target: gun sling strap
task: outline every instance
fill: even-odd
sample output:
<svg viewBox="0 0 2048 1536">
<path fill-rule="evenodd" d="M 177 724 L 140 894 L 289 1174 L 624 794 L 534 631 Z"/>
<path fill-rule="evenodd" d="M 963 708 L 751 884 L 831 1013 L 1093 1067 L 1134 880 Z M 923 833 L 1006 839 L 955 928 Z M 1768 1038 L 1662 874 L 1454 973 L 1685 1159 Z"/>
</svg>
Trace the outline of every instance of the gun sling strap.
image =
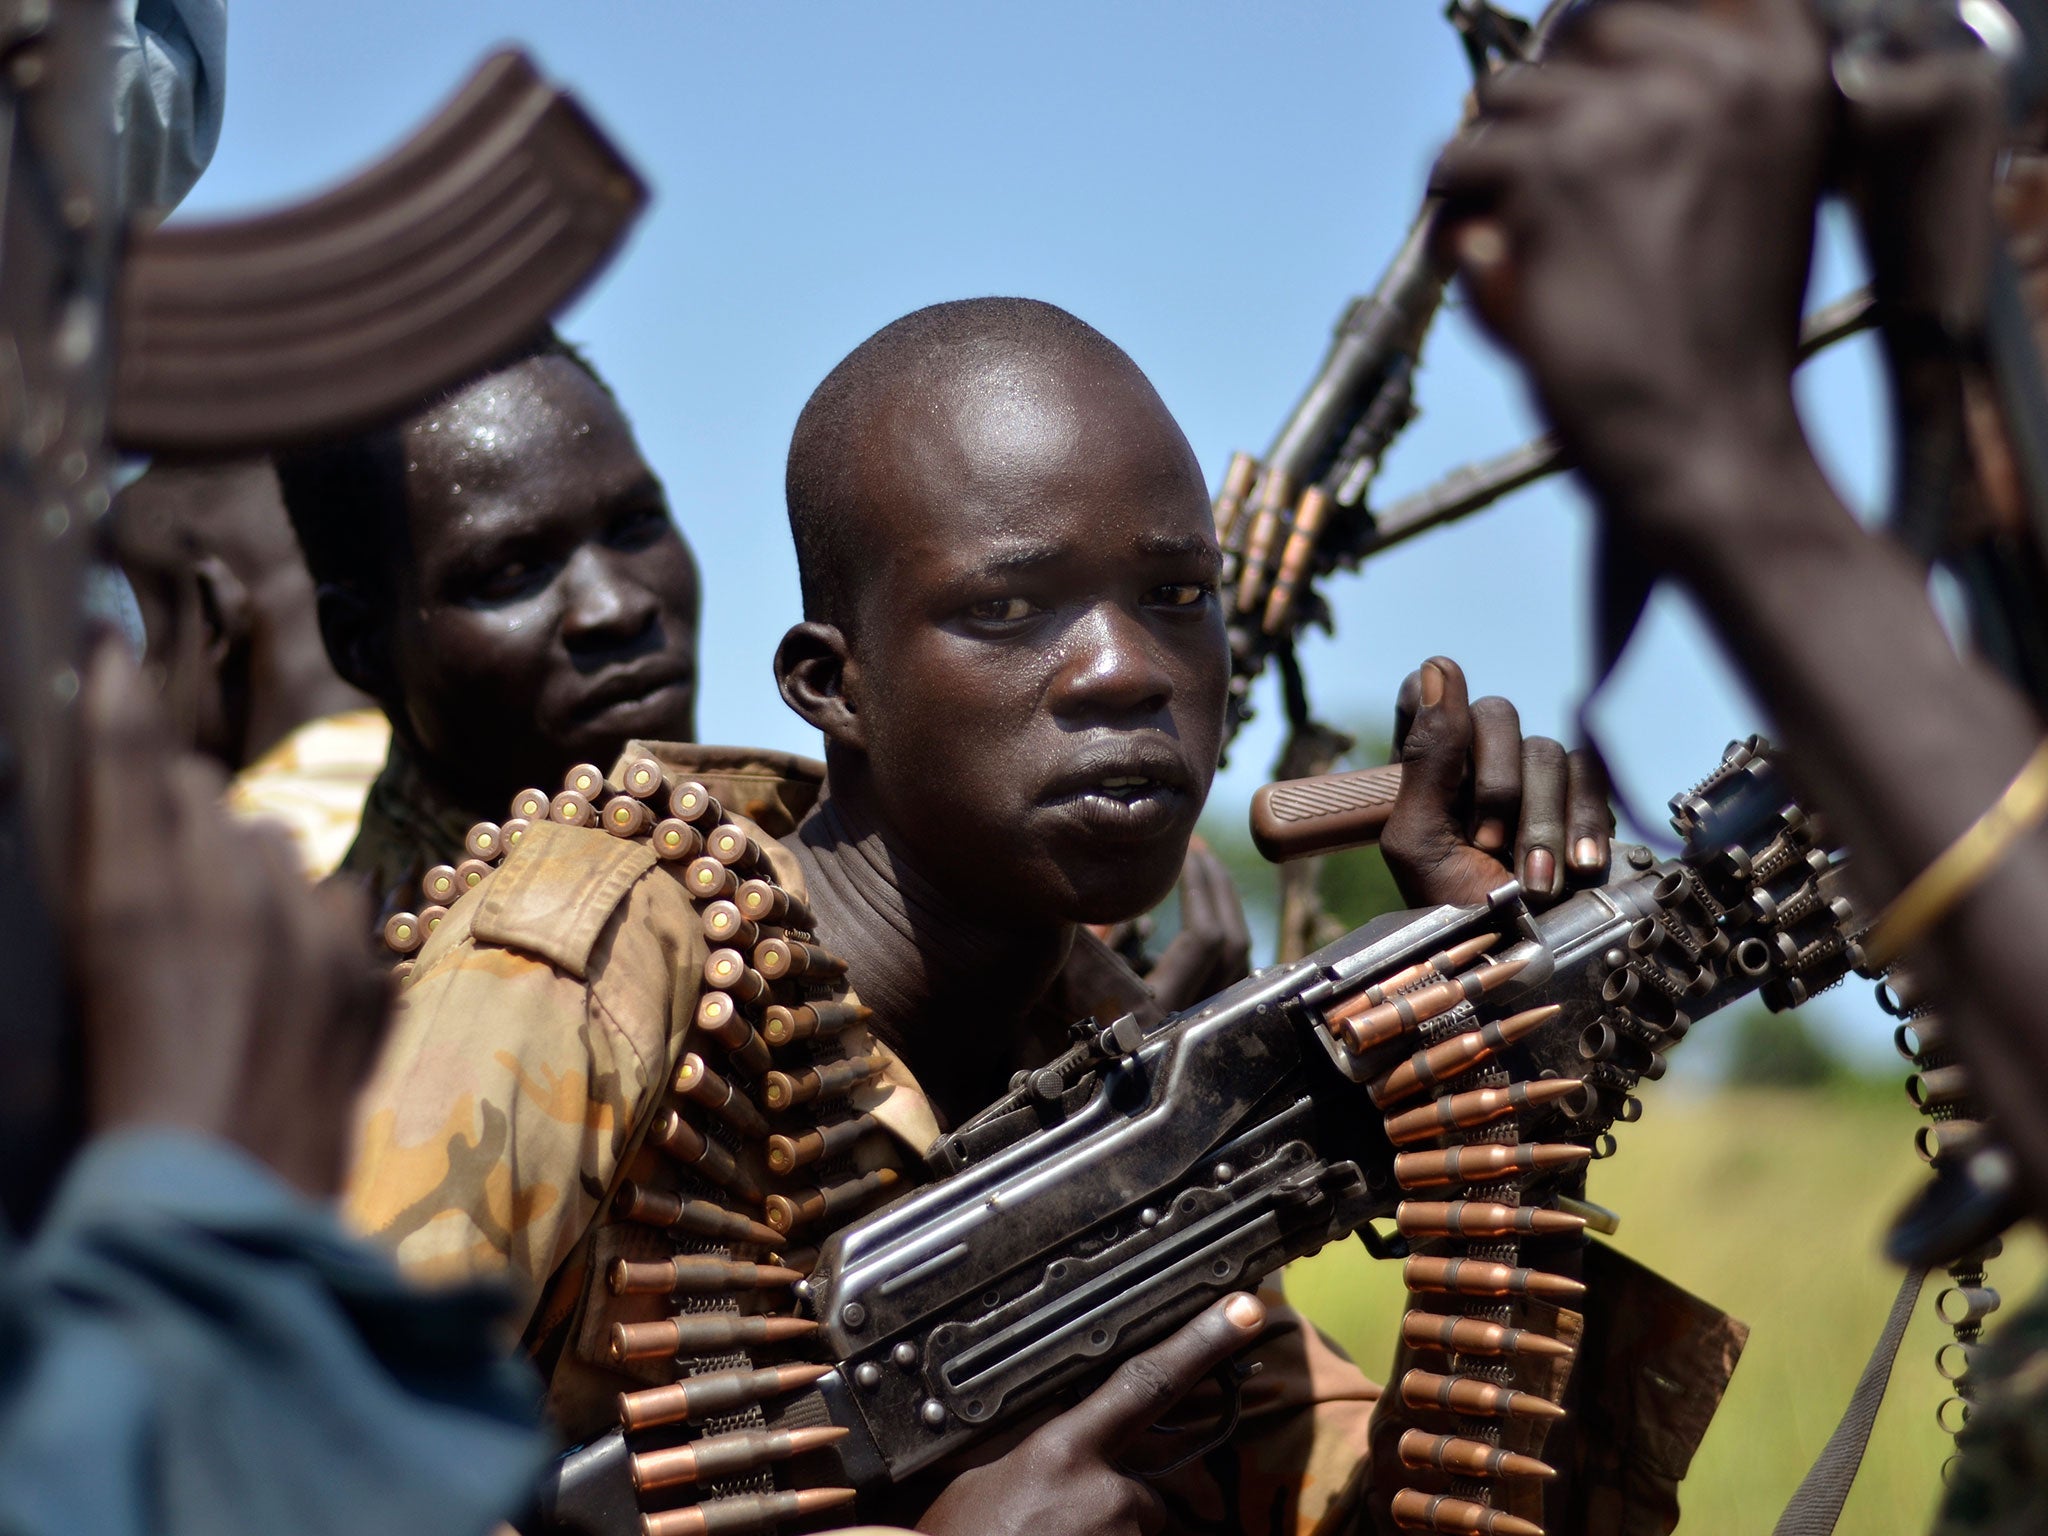
<svg viewBox="0 0 2048 1536">
<path fill-rule="evenodd" d="M 1772 1536 L 1832 1536 L 1858 1471 L 1902 1341 L 1925 1282 L 1927 1268 L 1918 1267 L 1907 1270 L 1882 1330 L 1842 1418 L 1775 1525 Z"/>
</svg>

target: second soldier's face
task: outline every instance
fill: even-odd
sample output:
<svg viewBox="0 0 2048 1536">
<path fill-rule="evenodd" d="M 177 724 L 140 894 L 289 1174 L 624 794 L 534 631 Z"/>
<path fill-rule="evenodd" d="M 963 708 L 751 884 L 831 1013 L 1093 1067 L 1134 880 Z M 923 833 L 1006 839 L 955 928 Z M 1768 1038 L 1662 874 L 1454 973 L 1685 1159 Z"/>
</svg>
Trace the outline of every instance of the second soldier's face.
<svg viewBox="0 0 2048 1536">
<path fill-rule="evenodd" d="M 1132 370 L 1093 362 L 1022 361 L 983 367 L 966 387 L 931 388 L 891 412 L 869 582 L 859 600 L 847 687 L 861 719 L 870 780 L 895 842 L 963 909 L 1033 921 L 1110 922 L 1154 906 L 1174 884 L 1218 760 L 1228 674 L 1227 644 L 1215 588 L 1221 564 L 1202 475 L 1182 433 L 1149 385 Z"/>
<path fill-rule="evenodd" d="M 693 739 L 698 585 L 694 562 L 619 409 L 593 379 L 568 359 L 544 356 L 493 376 L 411 425 L 404 436 L 413 553 L 394 618 L 393 661 L 407 721 L 425 753 L 458 781 L 513 793 L 527 786 L 553 791 L 572 764 L 589 760 L 607 769 L 624 741 L 635 738 Z"/>
</svg>

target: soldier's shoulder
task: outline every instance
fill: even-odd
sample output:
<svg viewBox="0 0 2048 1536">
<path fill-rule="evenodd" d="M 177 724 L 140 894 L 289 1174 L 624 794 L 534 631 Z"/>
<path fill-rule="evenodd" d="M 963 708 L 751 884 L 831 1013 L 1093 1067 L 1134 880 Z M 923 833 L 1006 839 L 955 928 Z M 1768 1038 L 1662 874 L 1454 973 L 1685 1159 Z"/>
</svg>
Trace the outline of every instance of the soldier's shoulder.
<svg viewBox="0 0 2048 1536">
<path fill-rule="evenodd" d="M 645 841 L 615 837 L 596 829 L 574 827 L 536 821 L 489 874 L 456 904 L 419 957 L 416 977 L 478 949 L 511 950 L 538 959 L 580 980 L 587 977 L 594 951 L 615 916 L 660 862 Z M 674 888 L 672 902 L 662 903 L 660 888 L 675 885 L 663 880 L 651 893 L 656 908 L 673 904 L 681 916 L 689 905 L 679 886 Z"/>
</svg>

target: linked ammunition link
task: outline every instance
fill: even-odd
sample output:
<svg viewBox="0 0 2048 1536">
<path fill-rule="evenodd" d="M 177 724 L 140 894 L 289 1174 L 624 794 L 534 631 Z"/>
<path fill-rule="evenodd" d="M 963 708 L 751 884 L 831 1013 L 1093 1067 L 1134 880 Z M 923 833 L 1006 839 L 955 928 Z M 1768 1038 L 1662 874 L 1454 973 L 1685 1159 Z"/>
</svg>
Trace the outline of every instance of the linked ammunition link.
<svg viewBox="0 0 2048 1536">
<path fill-rule="evenodd" d="M 1979 1200 L 2009 1185 L 2015 1175 L 2010 1154 L 1997 1142 L 1986 1105 L 1972 1090 L 1966 1068 L 1956 1059 L 1941 1022 L 1916 980 L 1902 966 L 1895 966 L 1878 982 L 1878 1006 L 1899 1020 L 1894 1036 L 1896 1050 L 1912 1066 L 1905 1092 L 1926 1122 L 1916 1132 L 1915 1147 L 1940 1180 L 1946 1178 Z M 1986 1265 L 2003 1251 L 1999 1237 L 1963 1230 L 1964 1252 L 1948 1256 L 1944 1268 L 1951 1283 L 1938 1292 L 1933 1305 L 1953 1336 L 1935 1352 L 1935 1372 L 1951 1389 L 1934 1410 L 1938 1426 L 1953 1438 L 1967 1424 L 1978 1391 L 1971 1372 L 1987 1317 L 2001 1306 L 2001 1295 L 1986 1280 Z M 1944 1481 L 1953 1474 L 1954 1454 L 1943 1465 Z"/>
<path fill-rule="evenodd" d="M 778 1486 L 777 1467 L 839 1440 L 844 1430 L 772 1425 L 767 1412 L 810 1390 L 829 1368 L 805 1359 L 763 1362 L 762 1354 L 805 1353 L 818 1325 L 795 1315 L 793 1291 L 817 1260 L 815 1241 L 900 1189 L 905 1176 L 877 1119 L 843 1102 L 875 1079 L 882 1065 L 863 1026 L 869 1012 L 849 997 L 844 964 L 816 944 L 806 903 L 779 887 L 769 854 L 703 785 L 641 757 L 623 765 L 617 790 L 592 763 L 573 766 L 556 795 L 530 788 L 514 798 L 509 819 L 471 828 L 462 864 L 434 866 L 422 883 L 427 905 L 388 919 L 385 943 L 402 956 L 416 955 L 450 905 L 481 885 L 536 820 L 646 843 L 692 899 L 707 949 L 691 1039 L 675 1061 L 667 1100 L 653 1106 L 644 1145 L 661 1153 L 668 1177 L 653 1185 L 623 1178 L 608 1206 L 611 1218 L 664 1232 L 675 1250 L 666 1260 L 615 1260 L 587 1303 L 664 1297 L 677 1309 L 667 1318 L 616 1322 L 600 1331 L 614 1366 L 672 1371 L 672 1383 L 621 1393 L 617 1404 L 643 1536 L 722 1536 L 773 1531 L 851 1503 L 852 1489 Z"/>
</svg>

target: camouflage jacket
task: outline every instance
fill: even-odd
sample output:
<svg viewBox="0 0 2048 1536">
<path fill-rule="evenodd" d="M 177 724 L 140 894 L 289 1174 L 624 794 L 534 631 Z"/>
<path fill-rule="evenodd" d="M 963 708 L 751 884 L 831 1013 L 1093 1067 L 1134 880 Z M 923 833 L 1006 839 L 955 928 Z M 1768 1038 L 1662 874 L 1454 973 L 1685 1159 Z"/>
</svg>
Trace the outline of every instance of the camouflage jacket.
<svg viewBox="0 0 2048 1536">
<path fill-rule="evenodd" d="M 334 872 L 358 837 L 370 788 L 387 762 L 391 735 L 388 720 L 380 709 L 361 709 L 317 719 L 301 725 L 234 777 L 223 803 L 234 816 L 278 822 L 288 830 L 308 877 L 319 880 Z"/>
<path fill-rule="evenodd" d="M 685 1052 L 704 1049 L 694 1022 L 708 949 L 688 893 L 645 844 L 540 822 L 447 916 L 416 958 L 387 1050 L 364 1100 L 346 1205 L 357 1227 L 391 1246 L 404 1270 L 425 1281 L 506 1276 L 529 1298 L 525 1345 L 549 1375 L 551 1410 L 572 1443 L 611 1426 L 616 1392 L 667 1378 L 606 1359 L 607 1324 L 672 1312 L 667 1298 L 602 1297 L 598 1280 L 616 1260 L 646 1257 L 647 1230 L 606 1218 L 622 1186 L 660 1182 L 664 1174 L 646 1135 Z M 1288 1536 L 1368 1529 L 1368 1450 L 1379 1389 L 1271 1289 L 1269 1324 L 1231 1446 L 1174 1473 L 1161 1487 L 1176 1531 L 1239 1531 Z M 1648 1377 L 1680 1384 L 1676 1432 L 1631 1438 L 1598 1469 L 1615 1516 L 1587 1528 L 1633 1536 L 1675 1523 L 1675 1486 L 1724 1386 L 1740 1339 L 1664 1328 L 1674 1290 L 1639 1270 L 1621 1275 L 1622 1369 L 1598 1368 L 1604 1387 Z M 611 777 L 642 755 L 701 782 L 754 833 L 784 890 L 804 893 L 794 858 L 776 844 L 813 805 L 823 782 L 821 765 L 778 754 L 632 743 Z M 905 1063 L 863 1031 L 854 1046 L 880 1060 L 882 1070 L 847 1101 L 888 1134 L 865 1144 L 854 1171 L 894 1160 L 912 1168 L 939 1130 Z M 1085 935 L 1051 1007 L 1144 1004 L 1143 984 L 1105 948 Z M 907 1486 L 892 1516 L 909 1523 L 937 1490 Z M 1576 1313 L 1556 1320 L 1571 1338 L 1584 1328 Z M 752 1257 L 803 1260 L 767 1249 Z M 1628 1451 L 1654 1440 L 1649 1458 Z"/>
</svg>

